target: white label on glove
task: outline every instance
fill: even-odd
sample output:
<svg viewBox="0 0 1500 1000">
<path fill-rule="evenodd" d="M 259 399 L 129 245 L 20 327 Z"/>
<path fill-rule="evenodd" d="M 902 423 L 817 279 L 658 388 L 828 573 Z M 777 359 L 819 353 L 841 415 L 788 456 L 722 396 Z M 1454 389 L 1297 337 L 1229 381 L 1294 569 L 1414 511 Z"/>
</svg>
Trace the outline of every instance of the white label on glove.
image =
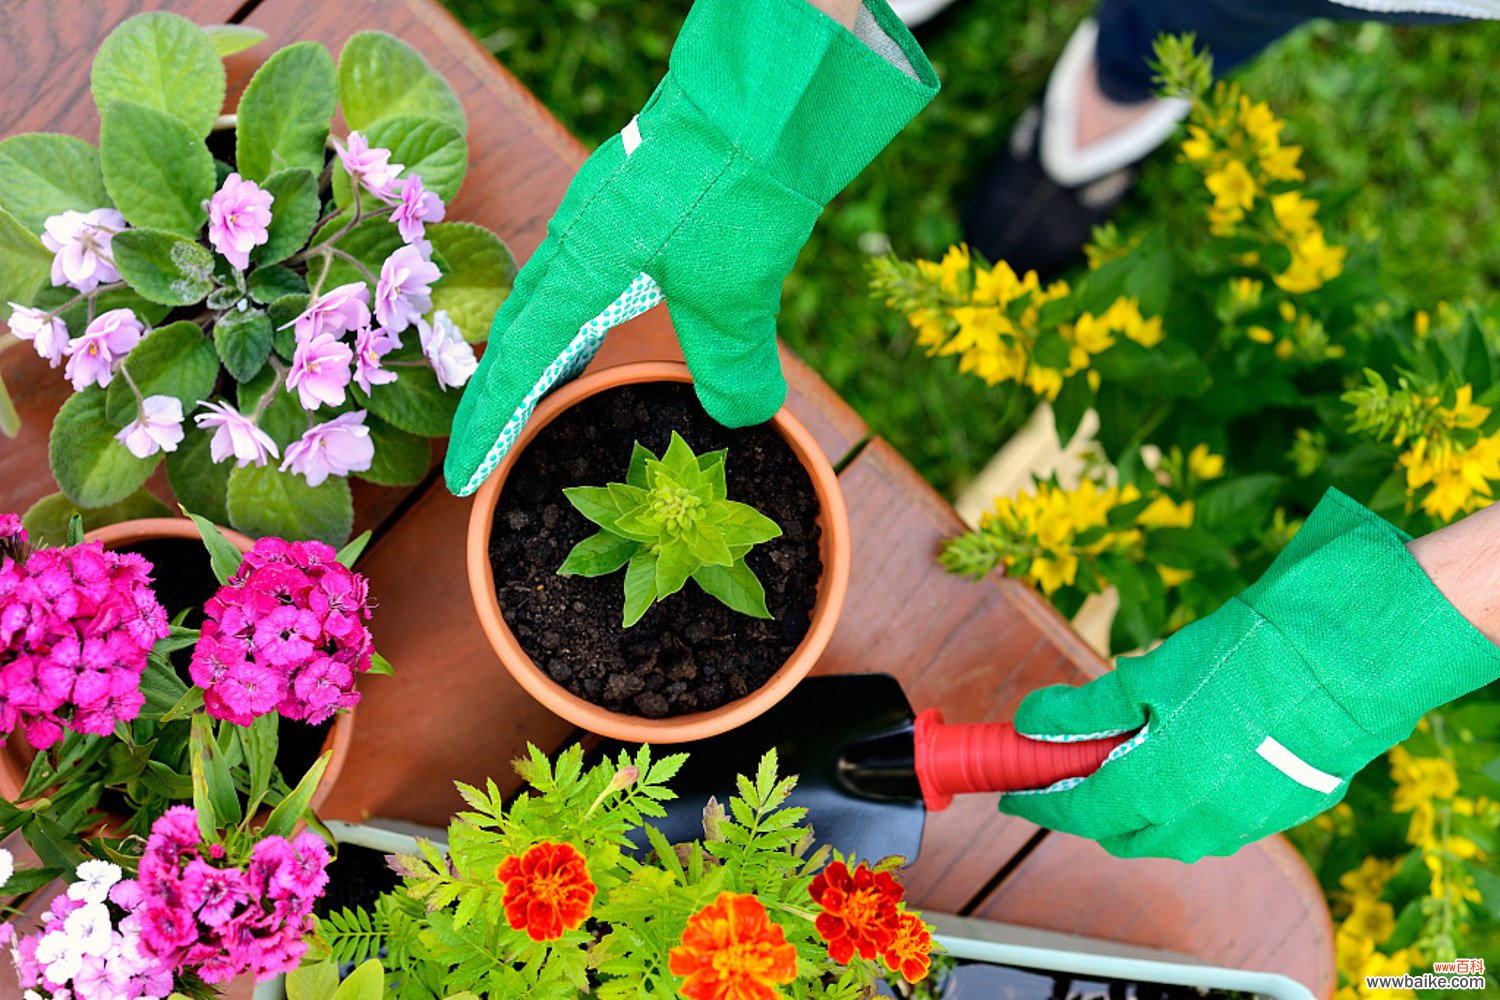
<svg viewBox="0 0 1500 1000">
<path fill-rule="evenodd" d="M 642 140 L 638 122 L 638 116 L 634 116 L 621 131 L 621 135 L 624 151 L 628 158 L 640 144 Z"/>
<path fill-rule="evenodd" d="M 1297 756 L 1273 738 L 1267 736 L 1257 748 L 1258 755 L 1291 779 L 1306 787 L 1324 794 L 1332 793 L 1342 783 L 1341 779 L 1315 768 Z"/>
</svg>

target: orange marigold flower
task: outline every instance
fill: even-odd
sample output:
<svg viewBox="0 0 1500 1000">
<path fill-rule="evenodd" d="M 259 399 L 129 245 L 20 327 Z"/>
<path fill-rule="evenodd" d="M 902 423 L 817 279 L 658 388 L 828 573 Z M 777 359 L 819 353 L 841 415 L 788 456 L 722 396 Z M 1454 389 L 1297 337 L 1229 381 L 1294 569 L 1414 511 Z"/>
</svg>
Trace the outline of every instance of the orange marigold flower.
<svg viewBox="0 0 1500 1000">
<path fill-rule="evenodd" d="M 691 917 L 682 936 L 681 946 L 670 949 L 668 968 L 672 975 L 687 977 L 679 990 L 689 1000 L 774 1000 L 782 995 L 773 987 L 794 981 L 797 973 L 796 946 L 786 942 L 784 929 L 770 920 L 763 904 L 754 895 L 722 892 L 715 901 Z"/>
<path fill-rule="evenodd" d="M 597 888 L 591 879 L 584 856 L 571 844 L 542 842 L 532 846 L 521 855 L 508 857 L 497 866 L 496 878 L 505 885 L 503 905 L 511 929 L 524 930 L 533 941 L 557 940 L 567 930 L 577 929 L 588 917 Z"/>
<path fill-rule="evenodd" d="M 883 961 L 892 972 L 899 972 L 908 983 L 916 983 L 927 975 L 930 967 L 932 943 L 931 934 L 921 917 L 914 913 L 902 911 L 900 915 L 897 931 L 891 943 L 882 956 Z"/>
<path fill-rule="evenodd" d="M 863 861 L 851 872 L 843 862 L 834 861 L 814 879 L 809 887 L 810 894 L 823 910 L 816 918 L 815 929 L 828 942 L 829 954 L 837 962 L 847 965 L 856 951 L 867 960 L 889 947 L 897 932 L 899 917 L 898 908 L 905 890 L 886 872 L 875 872 Z"/>
</svg>

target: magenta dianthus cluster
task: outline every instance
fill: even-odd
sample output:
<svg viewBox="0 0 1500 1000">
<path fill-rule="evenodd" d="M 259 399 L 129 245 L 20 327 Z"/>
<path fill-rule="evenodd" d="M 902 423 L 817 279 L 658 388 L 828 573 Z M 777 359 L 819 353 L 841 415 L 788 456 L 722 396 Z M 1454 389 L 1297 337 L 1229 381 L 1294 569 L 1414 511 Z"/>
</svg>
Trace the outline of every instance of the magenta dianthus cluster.
<svg viewBox="0 0 1500 1000">
<path fill-rule="evenodd" d="M 274 835 L 256 842 L 247 865 L 239 868 L 226 861 L 223 845 L 202 843 L 194 807 L 174 806 L 154 823 L 136 877 L 143 897 L 137 910 L 142 950 L 175 970 L 195 972 L 205 983 L 222 983 L 246 971 L 261 979 L 296 968 L 306 948 L 303 938 L 310 928 L 313 906 L 328 881 L 329 851 L 320 837 L 307 831 L 292 841 Z"/>
<path fill-rule="evenodd" d="M 95 541 L 65 548 L 36 550 L 22 561 L 12 544 L 0 561 L 0 739 L 21 724 L 31 745 L 42 751 L 60 740 L 64 729 L 106 737 L 118 723 L 134 720 L 144 702 L 139 685 L 152 645 L 169 634 L 169 622 L 151 587 L 151 564 L 138 554 L 109 552 Z M 9 543 L 24 536 L 8 517 L 0 520 L 0 533 Z"/>
<path fill-rule="evenodd" d="M 337 562 L 334 548 L 319 542 L 292 542 L 264 537 L 245 555 L 241 567 L 204 607 L 206 619 L 191 661 L 191 679 L 204 690 L 208 714 L 243 726 L 274 709 L 285 717 L 317 724 L 360 698 L 353 688 L 355 677 L 371 665 L 372 641 L 365 623 L 370 615 L 366 579 Z"/>
</svg>

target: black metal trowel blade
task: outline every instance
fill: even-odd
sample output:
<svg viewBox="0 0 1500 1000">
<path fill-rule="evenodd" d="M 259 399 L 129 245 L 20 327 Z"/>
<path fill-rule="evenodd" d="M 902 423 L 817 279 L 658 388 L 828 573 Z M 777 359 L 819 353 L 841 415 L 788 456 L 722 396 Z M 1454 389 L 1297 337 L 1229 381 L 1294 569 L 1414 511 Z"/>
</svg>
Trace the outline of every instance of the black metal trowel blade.
<svg viewBox="0 0 1500 1000">
<path fill-rule="evenodd" d="M 779 774 L 799 776 L 788 805 L 806 807 L 816 842 L 868 860 L 897 855 L 913 860 L 919 850 L 926 811 L 914 771 L 914 714 L 896 679 L 884 673 L 809 677 L 766 714 L 732 731 L 710 739 L 661 747 L 660 754 L 688 752 L 689 759 L 671 785 L 680 797 L 666 804 L 668 817 L 651 821 L 674 843 L 702 837 L 702 809 L 711 796 L 727 807 L 738 774 L 753 776 L 762 755 L 773 746 L 777 750 Z M 622 744 L 606 744 L 605 752 L 615 757 Z"/>
</svg>

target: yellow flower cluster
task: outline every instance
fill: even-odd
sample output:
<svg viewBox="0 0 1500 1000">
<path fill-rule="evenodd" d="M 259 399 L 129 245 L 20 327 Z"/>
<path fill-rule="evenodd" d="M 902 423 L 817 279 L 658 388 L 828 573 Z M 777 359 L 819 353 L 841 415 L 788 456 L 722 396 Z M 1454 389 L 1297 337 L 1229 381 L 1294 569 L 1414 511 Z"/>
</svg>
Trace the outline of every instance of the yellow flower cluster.
<svg viewBox="0 0 1500 1000">
<path fill-rule="evenodd" d="M 1347 905 L 1347 913 L 1339 923 L 1335 937 L 1337 966 L 1344 983 L 1334 1000 L 1358 1000 L 1373 993 L 1364 986 L 1364 977 L 1376 975 L 1403 975 L 1410 972 L 1415 957 L 1409 949 L 1402 949 L 1388 955 L 1376 950 L 1389 939 L 1396 925 L 1393 906 L 1381 899 L 1386 883 L 1399 871 L 1399 863 L 1369 857 L 1356 869 L 1341 875 L 1337 898 L 1342 908 Z M 1410 998 L 1415 995 L 1410 991 L 1381 991 L 1381 996 Z"/>
<path fill-rule="evenodd" d="M 1469 816 L 1482 815 L 1496 808 L 1495 804 L 1485 798 L 1475 799 L 1460 795 L 1459 779 L 1453 764 L 1445 757 L 1420 757 L 1412 755 L 1404 746 L 1397 746 L 1388 753 L 1392 778 L 1396 785 L 1392 795 L 1392 810 L 1399 813 L 1411 812 L 1407 841 L 1421 851 L 1423 860 L 1431 875 L 1429 896 L 1445 905 L 1455 907 L 1482 901 L 1473 878 L 1463 867 L 1463 862 L 1484 860 L 1484 854 L 1472 839 L 1451 832 L 1452 818 L 1455 814 Z"/>
<path fill-rule="evenodd" d="M 1191 526 L 1195 514 L 1193 501 L 1177 502 L 1163 493 L 1156 496 L 1137 513 L 1131 526 L 1110 526 L 1109 517 L 1115 508 L 1142 500 L 1142 494 L 1133 484 L 1117 488 L 1086 479 L 1071 491 L 1049 482 L 1039 482 L 1033 491 L 996 499 L 994 510 L 983 517 L 980 532 L 998 541 L 1004 550 L 1001 560 L 1008 570 L 1018 570 L 1048 595 L 1076 583 L 1081 561 L 1102 554 L 1135 550 L 1143 540 L 1142 530 Z M 1164 581 L 1170 586 L 1192 577 L 1190 572 L 1170 567 L 1160 567 Z"/>
<path fill-rule="evenodd" d="M 1399 458 L 1400 465 L 1405 468 L 1408 494 L 1413 495 L 1425 486 L 1432 487 L 1420 504 L 1425 512 L 1444 521 L 1488 505 L 1493 501 L 1492 481 L 1500 480 L 1500 433 L 1480 437 L 1468 444 L 1462 444 L 1451 435 L 1452 430 L 1476 430 L 1488 417 L 1491 409 L 1472 403 L 1472 386 L 1466 385 L 1458 390 L 1454 407 L 1444 407 L 1434 398 L 1429 400 L 1436 414 L 1429 433 L 1416 437 Z"/>
<path fill-rule="evenodd" d="M 1260 235 L 1285 247 L 1292 257 L 1289 266 L 1271 277 L 1281 289 L 1293 295 L 1313 291 L 1342 273 L 1347 248 L 1329 244 L 1316 216 L 1319 203 L 1286 186 L 1305 179 L 1297 164 L 1302 148 L 1280 141 L 1285 122 L 1276 117 L 1265 102 L 1253 102 L 1234 85 L 1220 83 L 1209 98 L 1195 103 L 1186 139 L 1182 145 L 1183 158 L 1203 172 L 1205 186 L 1213 199 L 1207 213 L 1211 232 L 1217 236 Z M 1263 204 L 1270 212 L 1256 210 Z"/>
</svg>

